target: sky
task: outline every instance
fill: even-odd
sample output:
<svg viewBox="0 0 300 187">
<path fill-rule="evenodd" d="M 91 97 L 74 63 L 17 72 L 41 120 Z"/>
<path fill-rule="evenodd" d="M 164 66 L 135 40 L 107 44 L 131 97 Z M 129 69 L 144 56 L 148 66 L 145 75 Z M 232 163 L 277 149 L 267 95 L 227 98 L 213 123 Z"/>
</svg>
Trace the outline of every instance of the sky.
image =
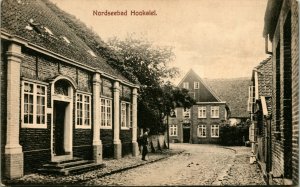
<svg viewBox="0 0 300 187">
<path fill-rule="evenodd" d="M 173 47 L 176 58 L 168 65 L 179 68 L 181 75 L 173 82 L 178 83 L 185 73 L 192 69 L 201 77 L 210 79 L 227 78 L 250 77 L 252 69 L 269 56 L 265 54 L 265 41 L 262 35 L 267 0 L 150 0 L 50 0 L 65 11 L 75 16 L 96 32 L 105 41 L 113 37 L 123 39 L 129 34 L 134 33 L 151 41 L 156 45 Z M 100 12 L 107 11 L 127 11 L 127 16 L 106 16 L 92 15 L 95 10 Z M 156 11 L 156 16 L 130 16 L 131 10 L 140 11 Z"/>
</svg>

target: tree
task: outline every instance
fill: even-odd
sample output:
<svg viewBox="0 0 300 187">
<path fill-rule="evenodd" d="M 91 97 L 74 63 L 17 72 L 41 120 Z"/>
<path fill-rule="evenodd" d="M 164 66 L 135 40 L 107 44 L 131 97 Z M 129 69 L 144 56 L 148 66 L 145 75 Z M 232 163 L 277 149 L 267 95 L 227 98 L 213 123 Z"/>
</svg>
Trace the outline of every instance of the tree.
<svg viewBox="0 0 300 187">
<path fill-rule="evenodd" d="M 140 85 L 138 101 L 138 123 L 139 127 L 150 127 L 153 134 L 166 130 L 163 121 L 164 117 L 173 109 L 177 106 L 181 106 L 187 108 L 191 107 L 194 101 L 188 94 L 187 90 L 177 88 L 168 81 L 168 79 L 172 79 L 178 75 L 178 69 L 167 66 L 174 58 L 174 54 L 171 47 L 166 47 L 154 46 L 153 43 L 141 38 L 137 38 L 130 34 L 124 41 L 114 38 L 111 39 L 107 42 L 122 60 L 109 62 L 111 66 L 118 70 L 128 79 Z"/>
</svg>

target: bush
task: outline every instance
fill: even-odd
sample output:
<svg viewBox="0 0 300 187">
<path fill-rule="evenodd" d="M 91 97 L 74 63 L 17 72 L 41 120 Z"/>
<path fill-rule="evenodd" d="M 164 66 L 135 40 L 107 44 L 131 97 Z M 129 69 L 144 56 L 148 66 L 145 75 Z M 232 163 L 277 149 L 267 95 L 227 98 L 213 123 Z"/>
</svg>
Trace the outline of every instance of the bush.
<svg viewBox="0 0 300 187">
<path fill-rule="evenodd" d="M 240 146 L 245 145 L 246 141 L 249 141 L 249 127 L 248 125 L 244 125 L 230 126 L 227 124 L 220 127 L 220 143 L 221 145 L 230 146 Z"/>
</svg>

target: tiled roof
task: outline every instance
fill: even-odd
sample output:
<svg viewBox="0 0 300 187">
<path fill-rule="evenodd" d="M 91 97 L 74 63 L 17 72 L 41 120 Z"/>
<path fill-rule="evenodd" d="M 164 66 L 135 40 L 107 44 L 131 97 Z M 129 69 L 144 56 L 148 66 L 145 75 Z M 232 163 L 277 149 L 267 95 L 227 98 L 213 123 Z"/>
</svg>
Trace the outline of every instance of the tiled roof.
<svg viewBox="0 0 300 187">
<path fill-rule="evenodd" d="M 80 32 L 80 30 L 76 30 L 76 31 L 68 26 L 63 18 L 63 13 L 59 17 L 49 6 L 50 3 L 46 0 L 45 1 L 39 0 L 5 0 L 1 2 L 1 30 L 10 34 L 18 36 L 32 43 L 42 47 L 48 50 L 73 60 L 84 64 L 89 67 L 97 69 L 122 80 L 129 81 L 121 75 L 121 73 L 115 70 L 108 65 L 105 58 L 103 58 L 99 51 L 95 51 L 95 49 L 91 49 L 83 38 L 83 35 L 79 36 L 76 32 Z M 98 43 L 98 45 L 105 45 L 102 43 Z M 106 46 L 99 46 L 99 48 L 104 47 Z"/>
<path fill-rule="evenodd" d="M 258 86 L 259 96 L 271 96 L 272 94 L 272 78 L 273 80 L 272 71 L 272 58 L 270 57 L 265 60 L 261 62 L 257 67 L 256 65 L 256 69 L 258 73 Z"/>
<path fill-rule="evenodd" d="M 237 78 L 233 79 L 204 79 L 204 80 L 216 93 L 220 98 L 221 100 L 226 101 L 226 102 L 230 109 L 231 115 L 231 117 L 249 117 L 249 113 L 247 111 L 248 91 L 248 87 L 251 83 L 250 78 Z"/>
</svg>

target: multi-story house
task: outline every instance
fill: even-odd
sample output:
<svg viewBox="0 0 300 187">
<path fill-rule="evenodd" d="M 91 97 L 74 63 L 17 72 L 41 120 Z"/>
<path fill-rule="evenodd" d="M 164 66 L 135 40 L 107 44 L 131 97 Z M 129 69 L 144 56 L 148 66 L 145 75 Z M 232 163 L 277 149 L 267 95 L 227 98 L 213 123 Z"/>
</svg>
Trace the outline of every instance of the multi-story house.
<svg viewBox="0 0 300 187">
<path fill-rule="evenodd" d="M 191 107 L 190 109 L 178 108 L 175 109 L 175 115 L 169 119 L 169 134 L 170 140 L 174 142 L 195 143 L 219 143 L 220 129 L 220 125 L 227 120 L 227 116 L 228 108 L 225 101 L 221 101 L 217 96 L 203 81 L 193 70 L 190 70 L 179 83 L 178 87 L 188 89 L 191 97 L 192 97 L 196 100 L 196 104 Z"/>
<path fill-rule="evenodd" d="M 126 154 L 138 155 L 137 134 L 137 85 L 129 81 L 107 64 L 107 60 L 101 52 L 105 50 L 105 45 L 94 40 L 92 31 L 86 28 L 82 30 L 83 24 L 73 21 L 71 16 L 65 13 L 48 1 L 30 0 L 20 1 L 1 1 L 1 8 L 1 139 L 1 169 L 3 177 L 12 178 L 18 178 L 24 174 L 40 168 L 47 163 L 59 163 L 67 160 L 69 167 L 74 159 L 75 166 L 72 170 L 78 168 L 79 163 L 83 163 L 82 167 L 93 166 L 101 163 L 103 157 L 113 157 L 117 159 Z M 68 169 L 60 172 L 67 173 L 72 169 Z M 78 163 L 78 158 L 84 159 Z"/>
<path fill-rule="evenodd" d="M 297 185 L 299 178 L 299 7 L 299 2 L 295 0 L 269 0 L 266 9 L 264 21 L 265 21 L 263 35 L 266 40 L 265 52 L 272 55 L 272 68 L 273 72 L 272 95 L 272 121 L 270 137 L 270 145 L 271 150 L 269 171 L 267 176 L 268 182 L 276 184 L 290 184 Z M 271 43 L 271 49 L 268 48 L 270 41 Z"/>
<path fill-rule="evenodd" d="M 268 172 L 270 164 L 270 132 L 271 128 L 272 106 L 272 81 L 273 77 L 272 68 L 272 58 L 268 58 L 261 62 L 258 66 L 253 69 L 251 81 L 253 83 L 249 87 L 248 110 L 250 114 L 251 123 L 249 131 L 250 131 L 249 137 L 252 148 L 251 164 L 255 161 L 259 162 L 260 165 L 264 174 Z"/>
</svg>

